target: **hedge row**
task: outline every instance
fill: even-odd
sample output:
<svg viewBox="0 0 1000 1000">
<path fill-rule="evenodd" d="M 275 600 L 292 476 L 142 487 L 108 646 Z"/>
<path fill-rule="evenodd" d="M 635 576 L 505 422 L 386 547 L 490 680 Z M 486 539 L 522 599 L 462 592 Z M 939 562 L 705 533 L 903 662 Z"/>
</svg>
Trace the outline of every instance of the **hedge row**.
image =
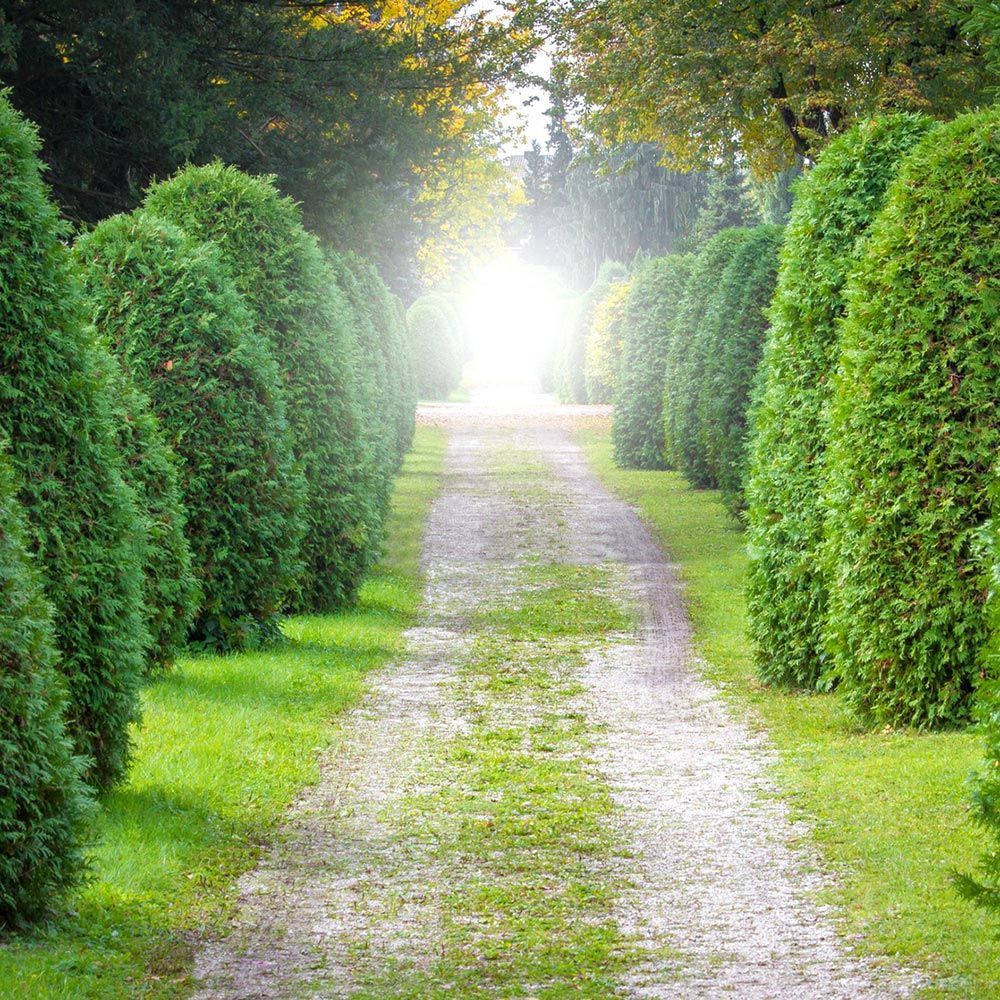
<svg viewBox="0 0 1000 1000">
<path fill-rule="evenodd" d="M 394 474 L 412 439 L 415 387 L 401 309 L 372 266 L 348 253 L 328 258 L 303 227 L 298 209 L 265 178 L 252 178 L 219 164 L 187 169 L 150 191 L 142 211 L 108 220 L 78 239 L 72 253 L 41 178 L 34 129 L 0 98 L 0 590 L 0 716 L 0 928 L 36 917 L 82 876 L 79 836 L 95 789 L 106 789 L 125 776 L 129 755 L 129 726 L 139 720 L 138 686 L 146 672 L 167 667 L 188 640 L 222 650 L 256 645 L 276 633 L 280 615 L 290 610 L 327 611 L 352 599 L 364 571 L 377 554 Z"/>
<path fill-rule="evenodd" d="M 632 284 L 627 279 L 614 283 L 602 300 L 595 306 L 591 328 L 585 347 L 585 380 L 588 402 L 596 404 L 612 403 L 616 397 L 623 347 L 625 315 Z"/>
<path fill-rule="evenodd" d="M 465 349 L 462 339 L 459 319 L 454 308 L 446 296 L 439 293 L 431 293 L 418 298 L 410 307 L 406 314 L 406 323 L 418 394 L 424 399 L 445 399 L 460 385 L 465 361 Z"/>
<path fill-rule="evenodd" d="M 823 475 L 832 379 L 839 354 L 838 325 L 845 308 L 844 286 L 856 259 L 860 241 L 883 205 L 886 190 L 901 160 L 929 129 L 928 120 L 913 116 L 896 116 L 859 126 L 832 143 L 798 188 L 789 221 L 771 317 L 760 402 L 756 410 L 748 484 L 748 538 L 751 557 L 748 590 L 749 627 L 759 673 L 769 682 L 813 687 L 828 668 L 823 636 L 827 602 L 826 576 L 819 555 L 824 532 Z"/>
</svg>

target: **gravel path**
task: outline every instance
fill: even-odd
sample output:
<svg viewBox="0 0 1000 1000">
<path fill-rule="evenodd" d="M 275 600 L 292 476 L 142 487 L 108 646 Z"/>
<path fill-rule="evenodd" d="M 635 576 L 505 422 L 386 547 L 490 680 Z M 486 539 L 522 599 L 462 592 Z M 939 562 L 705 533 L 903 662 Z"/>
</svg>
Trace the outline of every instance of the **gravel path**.
<svg viewBox="0 0 1000 1000">
<path fill-rule="evenodd" d="M 374 678 L 372 696 L 351 716 L 323 764 L 320 782 L 302 795 L 277 843 L 242 881 L 237 918 L 225 940 L 203 943 L 197 965 L 201 1000 L 352 996 L 357 968 L 433 956 L 440 931 L 438 887 L 447 883 L 446 863 L 420 835 L 403 835 L 407 796 L 421 792 L 429 777 L 419 766 L 426 741 L 460 732 L 464 722 L 446 693 L 469 641 L 468 618 L 483 602 L 497 598 L 506 570 L 530 556 L 571 565 L 608 565 L 626 582 L 621 599 L 642 612 L 640 633 L 597 647 L 582 675 L 585 705 L 598 735 L 595 757 L 619 807 L 614 824 L 633 888 L 621 894 L 619 920 L 647 955 L 619 993 L 632 997 L 834 999 L 908 997 L 917 980 L 853 959 L 815 893 L 828 879 L 771 784 L 772 755 L 765 739 L 731 717 L 714 689 L 699 679 L 690 649 L 689 625 L 673 569 L 630 507 L 606 491 L 590 470 L 567 425 L 604 414 L 597 408 L 553 408 L 528 397 L 515 406 L 446 404 L 424 407 L 422 420 L 448 425 L 451 434 L 443 491 L 432 512 L 423 549 L 427 586 L 420 626 L 409 633 L 409 657 Z M 535 455 L 545 481 L 537 499 L 513 497 L 487 459 L 492 449 L 509 445 Z"/>
</svg>

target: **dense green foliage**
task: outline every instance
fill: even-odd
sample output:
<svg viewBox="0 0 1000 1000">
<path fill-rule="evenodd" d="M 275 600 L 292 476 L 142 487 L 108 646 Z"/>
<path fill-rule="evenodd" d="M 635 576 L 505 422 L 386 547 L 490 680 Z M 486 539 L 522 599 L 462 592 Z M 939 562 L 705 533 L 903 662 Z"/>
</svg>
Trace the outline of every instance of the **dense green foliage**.
<svg viewBox="0 0 1000 1000">
<path fill-rule="evenodd" d="M 601 264 L 596 277 L 588 290 L 583 296 L 571 322 L 565 328 L 556 362 L 556 382 L 558 398 L 565 403 L 586 403 L 588 399 L 585 371 L 585 360 L 586 344 L 592 330 L 595 310 L 598 304 L 604 299 L 615 283 L 624 281 L 628 273 L 627 268 L 619 262 L 608 260 Z"/>
<path fill-rule="evenodd" d="M 751 562 L 748 586 L 748 611 L 757 667 L 765 681 L 813 687 L 824 672 L 823 628 L 826 618 L 826 583 L 818 555 L 823 535 L 822 474 L 831 381 L 838 353 L 838 324 L 844 310 L 844 288 L 861 239 L 882 206 L 886 189 L 902 158 L 928 129 L 929 121 L 910 115 L 866 122 L 832 143 L 800 184 L 785 237 L 754 418 L 747 487 L 747 508 Z"/>
<path fill-rule="evenodd" d="M 41 179 L 35 132 L 0 98 L 0 432 L 10 440 L 10 458 L 21 484 L 20 495 L 28 520 L 30 546 L 42 571 L 46 593 L 54 608 L 54 630 L 69 693 L 68 720 L 80 754 L 90 759 L 89 781 L 106 787 L 123 776 L 129 756 L 129 724 L 139 717 L 138 684 L 143 672 L 148 638 L 142 619 L 144 524 L 138 515 L 134 492 L 126 486 L 112 426 L 112 400 L 97 373 L 82 295 L 70 255 L 61 242 L 64 232 Z"/>
<path fill-rule="evenodd" d="M 66 890 L 76 884 L 83 873 L 83 860 L 80 845 L 81 824 L 88 810 L 88 797 L 81 779 L 84 763 L 75 757 L 62 719 L 66 699 L 55 668 L 57 656 L 52 633 L 52 611 L 42 593 L 41 582 L 26 549 L 24 517 L 17 502 L 13 474 L 6 457 L 0 456 L 0 789 L 0 931 L 45 913 Z"/>
<path fill-rule="evenodd" d="M 148 209 L 179 225 L 193 237 L 214 242 L 253 315 L 255 333 L 269 345 L 279 366 L 296 461 L 306 477 L 307 495 L 304 507 L 306 530 L 301 551 L 304 569 L 291 604 L 296 610 L 327 611 L 352 601 L 361 577 L 377 552 L 380 519 L 375 498 L 370 494 L 372 456 L 364 452 L 359 410 L 353 384 L 357 348 L 350 325 L 350 311 L 314 237 L 305 231 L 297 205 L 280 195 L 270 178 L 252 178 L 217 162 L 207 166 L 186 168 L 169 180 L 152 187 L 146 199 Z"/>
<path fill-rule="evenodd" d="M 197 609 L 198 593 L 192 565 L 176 459 L 150 406 L 150 400 L 135 385 L 103 343 L 94 344 L 98 364 L 103 370 L 112 404 L 112 414 L 126 482 L 135 492 L 140 512 L 146 522 L 144 564 L 144 616 L 150 639 L 147 661 L 148 672 L 164 669 L 170 665 L 186 641 Z M 144 280 L 144 288 L 148 290 L 148 280 Z"/>
<path fill-rule="evenodd" d="M 765 313 L 774 292 L 783 230 L 780 226 L 766 225 L 752 229 L 720 277 L 718 292 L 714 297 L 711 311 L 706 314 L 700 334 L 703 362 L 698 381 L 693 387 L 697 397 L 699 442 L 712 482 L 721 490 L 726 504 L 735 513 L 743 509 L 747 442 L 747 411 L 768 325 Z"/>
<path fill-rule="evenodd" d="M 291 452 L 277 368 L 265 345 L 252 335 L 252 318 L 230 282 L 213 246 L 191 242 L 178 228 L 144 213 L 113 217 L 76 241 L 76 256 L 83 266 L 86 290 L 95 323 L 132 380 L 148 395 L 165 437 L 179 459 L 178 473 L 195 576 L 202 594 L 193 632 L 194 641 L 221 649 L 251 647 L 275 632 L 277 616 L 296 580 L 303 484 L 292 468 Z"/>
<path fill-rule="evenodd" d="M 666 452 L 669 461 L 696 487 L 713 486 L 714 482 L 700 439 L 699 424 L 698 390 L 706 362 L 708 317 L 712 316 L 720 301 L 720 277 L 747 238 L 749 229 L 731 228 L 720 232 L 711 238 L 697 256 L 683 297 L 677 309 L 664 371 L 664 429 Z"/>
<path fill-rule="evenodd" d="M 1000 110 L 994 109 L 940 126 L 906 159 L 874 225 L 847 292 L 848 310 L 841 332 L 841 358 L 832 403 L 827 467 L 829 598 L 828 642 L 835 672 L 852 704 L 867 718 L 880 723 L 926 726 L 965 720 L 987 628 L 984 606 L 989 588 L 989 560 L 983 550 L 983 526 L 991 517 L 990 489 L 1000 445 L 1000 253 L 997 242 L 1000 209 Z"/>
<path fill-rule="evenodd" d="M 630 294 L 631 284 L 628 280 L 614 283 L 606 295 L 595 307 L 593 321 L 585 349 L 585 378 L 588 402 L 596 404 L 612 403 L 616 396 L 623 346 L 625 314 Z"/>
<path fill-rule="evenodd" d="M 623 468 L 665 469 L 663 413 L 665 367 L 676 312 L 684 293 L 694 260 L 692 255 L 669 255 L 651 259 L 643 264 L 634 275 L 625 315 L 622 361 L 613 415 L 613 434 L 615 462 Z"/>
<path fill-rule="evenodd" d="M 416 378 L 417 390 L 421 399 L 444 399 L 459 386 L 464 364 L 463 350 L 459 333 L 456 327 L 454 314 L 437 295 L 425 295 L 415 301 L 406 313 L 409 347 Z"/>
</svg>

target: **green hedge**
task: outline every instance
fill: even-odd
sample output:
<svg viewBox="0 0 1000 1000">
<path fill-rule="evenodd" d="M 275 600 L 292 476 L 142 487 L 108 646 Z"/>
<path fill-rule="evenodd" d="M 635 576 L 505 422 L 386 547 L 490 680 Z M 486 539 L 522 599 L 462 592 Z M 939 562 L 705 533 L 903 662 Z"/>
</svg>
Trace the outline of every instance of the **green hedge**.
<svg viewBox="0 0 1000 1000">
<path fill-rule="evenodd" d="M 122 462 L 114 437 L 111 399 L 97 374 L 85 308 L 75 267 L 62 241 L 66 234 L 41 180 L 35 131 L 0 97 L 0 355 L 0 433 L 9 439 L 11 461 L 21 483 L 20 496 L 28 520 L 30 548 L 36 554 L 54 614 L 54 630 L 69 691 L 68 723 L 81 755 L 89 757 L 88 781 L 106 788 L 124 775 L 130 755 L 129 725 L 139 717 L 138 685 L 143 674 L 148 637 L 142 618 L 142 556 L 144 524 L 139 516 L 134 493 L 122 480 Z"/>
<path fill-rule="evenodd" d="M 0 454 L 0 789 L 0 932 L 46 914 L 65 891 L 78 883 L 85 869 L 80 843 L 83 824 L 90 810 L 89 796 L 81 779 L 84 763 L 75 757 L 64 723 L 65 696 L 56 671 L 57 656 L 52 630 L 52 609 L 43 597 L 40 578 L 26 551 L 24 516 L 16 500 L 13 475 L 7 459 Z"/>
<path fill-rule="evenodd" d="M 588 399 L 585 370 L 586 343 L 591 333 L 595 309 L 598 303 L 604 299 L 614 284 L 628 278 L 628 268 L 616 261 L 605 261 L 601 266 L 593 283 L 580 300 L 579 307 L 563 332 L 563 341 L 557 354 L 555 380 L 558 398 L 564 403 L 586 403 Z"/>
<path fill-rule="evenodd" d="M 338 281 L 354 312 L 360 360 L 370 368 L 375 395 L 369 404 L 363 404 L 373 418 L 378 439 L 377 448 L 384 451 L 382 458 L 387 479 L 387 489 L 391 492 L 392 478 L 410 447 L 415 427 L 416 382 L 399 301 L 389 290 L 374 264 L 351 252 L 329 254 L 330 263 L 337 275 Z"/>
<path fill-rule="evenodd" d="M 691 255 L 670 255 L 651 259 L 642 265 L 633 278 L 624 321 L 624 338 L 618 388 L 613 413 L 613 436 L 615 461 L 621 468 L 666 469 L 663 411 L 665 367 L 675 316 L 686 287 L 695 258 Z"/>
<path fill-rule="evenodd" d="M 111 218 L 78 239 L 74 253 L 83 266 L 87 295 L 95 323 L 130 377 L 149 398 L 167 441 L 179 458 L 179 479 L 194 570 L 202 598 L 191 636 L 197 644 L 225 650 L 257 645 L 275 634 L 277 618 L 299 575 L 298 548 L 304 527 L 299 513 L 305 488 L 301 476 L 294 471 L 277 366 L 265 344 L 252 334 L 252 318 L 232 285 L 214 247 L 191 242 L 178 228 L 144 213 Z"/>
<path fill-rule="evenodd" d="M 444 399 L 460 385 L 464 364 L 461 345 L 453 314 L 436 296 L 428 295 L 417 299 L 410 307 L 406 315 L 409 343 L 419 397 L 429 399 Z"/>
<path fill-rule="evenodd" d="M 983 558 L 982 530 L 992 515 L 990 495 L 1000 444 L 1000 108 L 938 126 L 907 158 L 876 222 L 847 292 L 849 308 L 841 333 L 841 356 L 831 411 L 827 483 L 830 583 L 828 640 L 835 671 L 851 703 L 873 722 L 925 726 L 962 721 L 967 717 L 981 649 L 988 633 L 984 606 L 989 589 L 989 560 Z"/>
<path fill-rule="evenodd" d="M 304 229 L 298 206 L 280 194 L 271 178 L 247 176 L 234 168 L 217 163 L 188 168 L 148 191 L 146 208 L 180 226 L 194 238 L 214 242 L 253 315 L 255 332 L 272 350 L 281 375 L 295 458 L 306 478 L 305 533 L 301 552 L 304 570 L 290 607 L 297 611 L 318 612 L 334 610 L 353 600 L 363 574 L 375 557 L 379 538 L 377 502 L 370 492 L 372 456 L 364 452 L 361 415 L 352 380 L 357 348 L 350 326 L 349 311 L 315 238 Z"/>
<path fill-rule="evenodd" d="M 752 229 L 718 280 L 719 287 L 710 312 L 706 313 L 700 337 L 703 362 L 694 390 L 697 396 L 699 445 L 712 481 L 721 491 L 727 505 L 735 514 L 743 510 L 747 441 L 747 411 L 768 325 L 765 312 L 773 296 L 783 231 L 781 226 L 765 225 Z"/>
<path fill-rule="evenodd" d="M 813 687 L 826 670 L 822 634 L 826 618 L 827 591 L 818 551 L 823 537 L 822 474 L 831 380 L 838 352 L 838 324 L 844 310 L 843 290 L 860 241 L 882 206 L 886 189 L 903 157 L 928 130 L 930 122 L 917 116 L 901 115 L 861 124 L 832 142 L 814 168 L 799 183 L 781 255 L 779 276 L 770 318 L 772 325 L 764 351 L 760 397 L 755 407 L 747 486 L 748 539 L 751 556 L 747 594 L 750 632 L 759 674 L 766 682 Z"/>
<path fill-rule="evenodd" d="M 717 307 L 721 275 L 747 238 L 749 230 L 740 228 L 725 229 L 710 239 L 698 254 L 682 299 L 677 310 L 664 372 L 664 432 L 666 453 L 670 462 L 695 486 L 701 488 L 715 485 L 700 440 L 699 431 L 698 390 L 706 358 L 707 342 L 707 319 Z"/>
<path fill-rule="evenodd" d="M 632 282 L 625 280 L 613 284 L 603 299 L 596 305 L 590 333 L 585 348 L 585 378 L 588 402 L 595 404 L 613 403 L 616 395 L 623 345 L 625 316 Z"/>
<path fill-rule="evenodd" d="M 143 601 L 145 623 L 150 636 L 150 645 L 147 655 L 147 671 L 151 673 L 165 669 L 171 664 L 187 640 L 199 599 L 188 540 L 176 457 L 151 409 L 150 399 L 139 390 L 102 343 L 97 343 L 98 364 L 104 370 L 113 404 L 113 414 L 126 483 L 134 490 L 146 524 Z"/>
</svg>

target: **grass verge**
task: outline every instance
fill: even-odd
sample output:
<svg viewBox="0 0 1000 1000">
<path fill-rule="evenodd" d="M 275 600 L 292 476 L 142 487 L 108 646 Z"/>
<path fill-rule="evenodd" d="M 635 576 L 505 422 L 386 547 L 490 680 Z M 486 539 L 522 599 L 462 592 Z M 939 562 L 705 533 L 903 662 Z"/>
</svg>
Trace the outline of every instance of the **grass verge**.
<svg viewBox="0 0 1000 1000">
<path fill-rule="evenodd" d="M 713 492 L 692 490 L 678 473 L 624 471 L 614 467 L 609 427 L 580 429 L 579 437 L 598 476 L 638 509 L 679 567 L 705 672 L 752 721 L 766 728 L 780 756 L 778 779 L 794 808 L 811 822 L 820 850 L 839 875 L 839 886 L 831 893 L 846 926 L 863 951 L 927 970 L 933 979 L 923 997 L 983 1000 L 1000 996 L 1000 946 L 995 925 L 957 897 L 949 882 L 950 870 L 975 868 L 983 845 L 967 816 L 967 774 L 982 759 L 982 740 L 968 732 L 925 734 L 903 731 L 859 732 L 836 695 L 791 694 L 762 687 L 755 678 L 745 633 L 744 579 L 746 570 L 744 538 Z"/>
<path fill-rule="evenodd" d="M 364 675 L 396 653 L 421 597 L 419 554 L 424 524 L 439 484 L 446 435 L 439 429 L 418 428 L 416 442 L 397 481 L 383 561 L 364 584 L 357 608 L 332 616 L 295 618 L 286 624 L 287 643 L 262 653 L 187 658 L 144 692 L 144 725 L 136 734 L 135 762 L 127 786 L 109 796 L 94 833 L 93 878 L 75 901 L 75 912 L 37 934 L 9 942 L 0 949 L 0 996 L 36 1000 L 55 998 L 174 998 L 189 994 L 194 928 L 222 920 L 232 902 L 234 878 L 249 868 L 297 792 L 317 776 L 318 751 L 329 744 L 337 716 L 356 703 L 364 689 Z"/>
</svg>

